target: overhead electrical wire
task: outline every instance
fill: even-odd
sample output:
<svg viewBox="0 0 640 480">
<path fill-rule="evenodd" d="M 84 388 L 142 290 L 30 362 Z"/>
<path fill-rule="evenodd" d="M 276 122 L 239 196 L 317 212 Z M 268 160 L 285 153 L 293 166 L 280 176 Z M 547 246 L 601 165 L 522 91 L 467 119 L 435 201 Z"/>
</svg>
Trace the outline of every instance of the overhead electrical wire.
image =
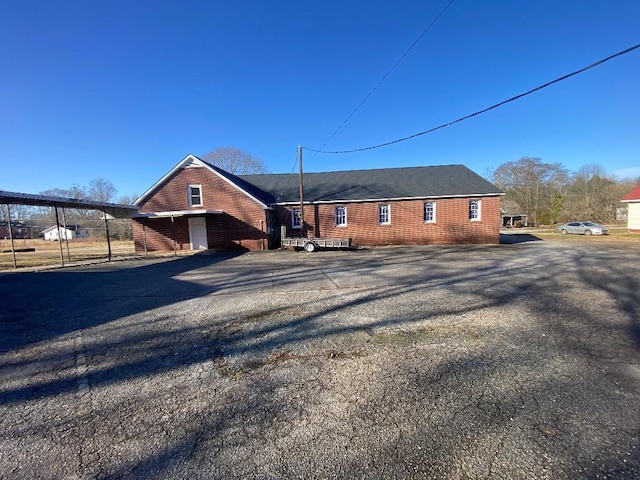
<svg viewBox="0 0 640 480">
<path fill-rule="evenodd" d="M 366 96 L 346 118 L 324 143 L 318 150 L 321 151 L 335 136 L 346 124 L 372 95 L 378 88 L 420 41 L 451 5 L 456 0 L 450 0 L 447 4 L 425 29 L 422 32 L 417 38 L 400 57 L 378 82 Z"/>
<path fill-rule="evenodd" d="M 562 76 L 530 90 L 475 112 L 452 121 L 424 131 L 391 141 L 376 145 L 348 150 L 336 151 L 324 151 L 321 149 L 314 149 L 303 146 L 303 149 L 320 154 L 343 154 L 360 152 L 380 148 L 402 142 L 448 127 L 484 113 L 524 97 L 567 79 L 603 64 L 613 59 L 621 56 L 640 48 L 640 43 L 602 59 L 578 70 Z"/>
<path fill-rule="evenodd" d="M 297 150 L 296 149 L 296 154 L 291 171 L 289 175 L 293 175 L 294 172 L 296 168 L 299 164 L 299 154 Z M 276 203 L 280 201 L 280 199 L 284 193 L 284 189 L 283 191 L 281 191 L 276 200 Z M 276 186 L 275 190 L 277 191 L 277 187 L 279 183 L 280 177 L 278 177 L 276 181 Z"/>
</svg>

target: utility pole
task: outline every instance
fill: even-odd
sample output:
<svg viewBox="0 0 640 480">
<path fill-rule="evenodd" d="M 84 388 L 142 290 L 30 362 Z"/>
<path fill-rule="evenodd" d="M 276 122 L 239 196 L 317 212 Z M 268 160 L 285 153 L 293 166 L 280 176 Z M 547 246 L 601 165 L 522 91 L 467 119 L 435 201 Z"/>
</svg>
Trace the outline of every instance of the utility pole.
<svg viewBox="0 0 640 480">
<path fill-rule="evenodd" d="M 300 204 L 300 217 L 301 237 L 306 237 L 305 231 L 304 212 L 303 182 L 303 177 L 302 154 L 302 145 L 298 145 L 299 170 L 299 182 Z"/>
</svg>

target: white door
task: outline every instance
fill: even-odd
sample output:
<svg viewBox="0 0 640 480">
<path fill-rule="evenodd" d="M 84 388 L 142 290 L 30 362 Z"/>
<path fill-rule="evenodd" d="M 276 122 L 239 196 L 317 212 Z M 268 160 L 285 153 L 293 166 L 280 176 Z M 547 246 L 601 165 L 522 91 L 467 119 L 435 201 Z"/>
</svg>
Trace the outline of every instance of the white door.
<svg viewBox="0 0 640 480">
<path fill-rule="evenodd" d="M 195 250 L 198 249 L 208 249 L 206 217 L 190 217 L 188 220 L 189 229 L 190 245 L 191 249 Z"/>
</svg>

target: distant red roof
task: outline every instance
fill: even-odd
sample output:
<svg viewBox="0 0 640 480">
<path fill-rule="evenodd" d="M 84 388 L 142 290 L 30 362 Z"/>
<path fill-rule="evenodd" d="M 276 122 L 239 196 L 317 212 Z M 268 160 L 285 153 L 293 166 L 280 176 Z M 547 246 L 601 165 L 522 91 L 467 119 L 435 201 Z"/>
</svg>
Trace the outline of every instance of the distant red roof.
<svg viewBox="0 0 640 480">
<path fill-rule="evenodd" d="M 640 202 L 640 183 L 639 185 L 635 187 L 632 191 L 623 198 L 622 201 L 632 201 L 639 200 Z"/>
</svg>

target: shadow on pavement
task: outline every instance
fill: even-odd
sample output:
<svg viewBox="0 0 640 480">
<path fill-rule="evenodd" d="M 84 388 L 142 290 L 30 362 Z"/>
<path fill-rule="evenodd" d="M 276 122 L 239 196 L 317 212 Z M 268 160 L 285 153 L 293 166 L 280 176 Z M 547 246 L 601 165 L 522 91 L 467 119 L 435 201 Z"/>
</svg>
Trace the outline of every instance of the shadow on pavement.
<svg viewBox="0 0 640 480">
<path fill-rule="evenodd" d="M 237 251 L 204 256 L 200 255 L 157 261 L 132 268 L 128 265 L 106 265 L 88 268 L 77 267 L 54 271 L 0 275 L 0 289 L 3 293 L 3 307 L 0 311 L 0 354 L 75 331 L 107 323 L 120 318 L 180 301 L 205 295 L 216 291 L 216 286 L 175 279 L 178 275 L 200 268 L 207 267 L 240 255 L 245 252 Z"/>
<path fill-rule="evenodd" d="M 542 241 L 542 239 L 534 235 L 527 233 L 522 233 L 506 234 L 500 233 L 500 244 L 515 244 L 531 242 L 538 241 Z"/>
</svg>

